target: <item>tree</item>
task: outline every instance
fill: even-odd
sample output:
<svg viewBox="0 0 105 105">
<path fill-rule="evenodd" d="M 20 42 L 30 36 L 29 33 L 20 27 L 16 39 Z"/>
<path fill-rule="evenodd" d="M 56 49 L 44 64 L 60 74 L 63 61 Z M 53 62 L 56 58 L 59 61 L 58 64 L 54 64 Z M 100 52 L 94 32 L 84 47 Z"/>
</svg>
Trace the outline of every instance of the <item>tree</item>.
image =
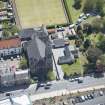
<svg viewBox="0 0 105 105">
<path fill-rule="evenodd" d="M 103 51 L 104 53 L 105 51 L 105 37 L 103 39 L 102 37 L 102 41 L 101 39 L 97 44 L 97 47 Z"/>
<path fill-rule="evenodd" d="M 96 3 L 96 8 L 98 13 L 102 16 L 104 16 L 104 9 L 103 11 L 104 4 L 104 0 L 97 0 Z"/>
<path fill-rule="evenodd" d="M 23 69 L 27 69 L 28 65 L 27 66 L 27 61 L 25 57 L 23 57 L 20 61 L 19 68 L 25 70 Z"/>
<path fill-rule="evenodd" d="M 96 63 L 96 62 L 100 55 L 101 56 L 103 54 L 101 50 L 97 48 L 95 48 L 89 47 L 86 53 L 88 61 L 91 63 L 97 64 Z"/>
<path fill-rule="evenodd" d="M 91 44 L 91 41 L 88 39 L 86 39 L 83 45 L 86 51 L 88 49 Z"/>
<path fill-rule="evenodd" d="M 104 35 L 101 33 L 100 32 L 97 38 L 99 42 L 100 41 L 104 38 Z"/>
<path fill-rule="evenodd" d="M 102 72 L 105 71 L 105 55 L 101 55 L 97 60 L 96 64 L 97 70 L 98 72 Z"/>
<path fill-rule="evenodd" d="M 14 35 L 16 32 L 17 34 L 19 30 L 18 29 L 16 25 L 12 25 L 10 29 L 11 34 Z"/>
<path fill-rule="evenodd" d="M 92 33 L 92 27 L 90 23 L 84 23 L 83 26 L 83 31 L 88 34 L 88 35 Z"/>
<path fill-rule="evenodd" d="M 80 39 L 83 41 L 84 41 L 83 31 L 81 30 L 79 30 L 77 34 L 78 34 Z"/>
<path fill-rule="evenodd" d="M 100 18 L 95 18 L 92 22 L 92 27 L 95 32 L 99 32 L 102 31 L 103 27 L 102 19 Z"/>
<path fill-rule="evenodd" d="M 81 1 L 83 0 L 74 0 L 74 8 L 76 9 L 80 9 L 81 7 Z"/>
<path fill-rule="evenodd" d="M 95 7 L 95 0 L 85 0 L 83 10 L 83 12 L 87 13 L 88 12 L 92 11 Z"/>
<path fill-rule="evenodd" d="M 104 4 L 104 0 L 85 0 L 85 1 L 84 5 L 83 10 L 85 13 L 88 12 L 95 11 L 101 15 L 102 16 L 104 16 L 104 9 L 103 11 Z"/>
<path fill-rule="evenodd" d="M 49 70 L 47 74 L 47 78 L 50 82 L 51 81 L 56 79 L 54 74 L 53 71 L 54 70 Z"/>
<path fill-rule="evenodd" d="M 3 33 L 3 38 L 9 38 L 7 37 L 11 36 L 11 34 L 8 30 L 4 29 L 3 28 L 3 32 L 2 35 Z"/>
</svg>

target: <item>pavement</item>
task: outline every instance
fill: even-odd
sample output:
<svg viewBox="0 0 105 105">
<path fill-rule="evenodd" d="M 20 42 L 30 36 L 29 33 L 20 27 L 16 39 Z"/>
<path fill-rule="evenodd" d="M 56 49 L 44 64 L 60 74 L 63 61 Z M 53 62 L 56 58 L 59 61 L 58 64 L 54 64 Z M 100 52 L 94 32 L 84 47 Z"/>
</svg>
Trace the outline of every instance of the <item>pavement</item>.
<svg viewBox="0 0 105 105">
<path fill-rule="evenodd" d="M 55 62 L 56 66 L 56 67 L 54 65 L 54 70 L 57 69 L 57 70 L 59 77 L 60 80 L 63 80 L 64 74 L 64 73 L 62 69 L 61 65 L 58 65 L 58 59 L 60 56 L 64 56 L 63 52 L 64 50 L 64 48 L 57 48 L 59 49 L 54 49 L 52 50 L 53 52 Z"/>
</svg>

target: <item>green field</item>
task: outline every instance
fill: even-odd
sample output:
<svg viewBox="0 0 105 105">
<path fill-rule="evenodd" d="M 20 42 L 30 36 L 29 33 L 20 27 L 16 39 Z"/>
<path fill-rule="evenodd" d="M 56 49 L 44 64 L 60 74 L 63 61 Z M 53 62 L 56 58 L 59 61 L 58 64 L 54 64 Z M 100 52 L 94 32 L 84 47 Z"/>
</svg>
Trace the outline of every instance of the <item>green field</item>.
<svg viewBox="0 0 105 105">
<path fill-rule="evenodd" d="M 27 28 L 32 27 L 39 26 L 43 24 L 47 25 L 58 24 L 67 23 L 66 16 L 65 18 L 64 10 L 62 5 L 61 0 L 15 0 L 15 2 L 19 18 L 22 28 Z"/>
</svg>

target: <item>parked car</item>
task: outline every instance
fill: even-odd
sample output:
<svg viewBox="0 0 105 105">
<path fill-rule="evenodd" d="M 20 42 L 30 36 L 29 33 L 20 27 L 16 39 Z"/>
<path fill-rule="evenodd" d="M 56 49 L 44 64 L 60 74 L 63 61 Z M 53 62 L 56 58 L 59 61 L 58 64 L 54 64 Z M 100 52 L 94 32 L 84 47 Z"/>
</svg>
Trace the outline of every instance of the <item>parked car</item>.
<svg viewBox="0 0 105 105">
<path fill-rule="evenodd" d="M 17 56 L 17 60 L 20 60 L 20 56 L 18 54 Z"/>
<path fill-rule="evenodd" d="M 11 57 L 11 61 L 15 60 L 13 59 L 15 58 Z"/>
<path fill-rule="evenodd" d="M 83 15 L 85 16 L 82 17 L 84 20 L 87 19 L 87 16 Z"/>
<path fill-rule="evenodd" d="M 85 96 L 81 96 L 82 101 L 85 101 Z"/>
<path fill-rule="evenodd" d="M 81 18 L 86 15 L 83 13 L 81 14 L 80 14 L 79 18 Z"/>
<path fill-rule="evenodd" d="M 87 96 L 90 101 L 92 98 L 90 94 L 87 95 Z"/>
<path fill-rule="evenodd" d="M 45 85 L 47 86 L 43 87 L 46 89 L 50 89 L 50 86 Z"/>
<path fill-rule="evenodd" d="M 3 62 L 4 60 L 5 59 L 1 58 L 0 61 Z"/>
<path fill-rule="evenodd" d="M 78 82 L 79 83 L 83 83 L 83 77 L 79 77 Z"/>
<path fill-rule="evenodd" d="M 12 94 L 10 93 L 6 93 L 6 96 L 10 96 Z"/>
<path fill-rule="evenodd" d="M 74 82 L 75 80 L 76 79 L 72 78 L 68 80 L 71 82 Z"/>
<path fill-rule="evenodd" d="M 103 91 L 99 91 L 99 95 L 102 96 L 104 95 Z"/>
<path fill-rule="evenodd" d="M 88 101 L 88 97 L 86 96 L 84 96 L 86 101 L 87 99 Z"/>
<path fill-rule="evenodd" d="M 74 28 L 75 24 L 71 24 L 69 27 L 70 29 L 73 28 Z"/>
<path fill-rule="evenodd" d="M 91 14 L 87 13 L 86 16 L 89 17 L 90 15 Z"/>
</svg>

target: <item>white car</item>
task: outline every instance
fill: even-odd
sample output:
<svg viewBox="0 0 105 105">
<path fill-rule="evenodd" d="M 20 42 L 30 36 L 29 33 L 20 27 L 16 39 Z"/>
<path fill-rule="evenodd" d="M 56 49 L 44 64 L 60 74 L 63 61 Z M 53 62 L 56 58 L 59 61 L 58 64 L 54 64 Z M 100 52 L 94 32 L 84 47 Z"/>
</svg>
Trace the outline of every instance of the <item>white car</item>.
<svg viewBox="0 0 105 105">
<path fill-rule="evenodd" d="M 86 15 L 83 13 L 81 14 L 80 14 L 79 18 L 81 18 Z"/>
<path fill-rule="evenodd" d="M 87 13 L 86 16 L 89 17 L 90 15 L 91 14 Z"/>
<path fill-rule="evenodd" d="M 69 27 L 70 29 L 73 28 L 74 28 L 75 24 L 71 24 Z"/>
</svg>

